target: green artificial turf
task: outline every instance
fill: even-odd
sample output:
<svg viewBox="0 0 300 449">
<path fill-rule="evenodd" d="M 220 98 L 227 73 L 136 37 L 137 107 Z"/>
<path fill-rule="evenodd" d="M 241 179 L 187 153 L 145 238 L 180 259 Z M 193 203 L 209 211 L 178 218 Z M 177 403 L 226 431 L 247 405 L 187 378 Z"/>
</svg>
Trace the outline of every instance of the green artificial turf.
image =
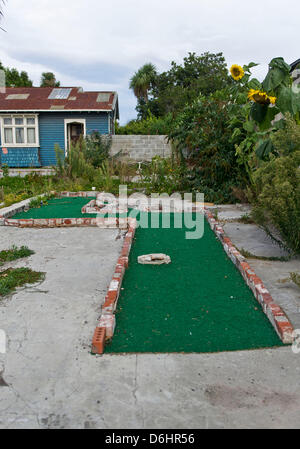
<svg viewBox="0 0 300 449">
<path fill-rule="evenodd" d="M 135 242 L 130 255 L 130 266 L 125 275 L 117 312 L 117 326 L 115 336 L 105 350 L 109 353 L 163 353 L 176 352 L 195 353 L 227 351 L 282 346 L 281 342 L 275 331 L 238 271 L 225 253 L 221 244 L 205 220 L 205 233 L 203 238 L 198 240 L 185 240 L 186 229 L 175 229 L 173 225 L 168 229 L 159 228 L 137 229 Z M 92 198 L 63 198 L 49 200 L 47 205 L 15 215 L 14 218 L 69 218 L 96 217 L 96 214 L 81 214 L 81 208 L 89 202 Z M 162 252 L 171 256 L 173 264 L 160 266 L 144 266 L 137 263 L 138 256 L 145 254 Z"/>
<path fill-rule="evenodd" d="M 42 207 L 29 209 L 29 211 L 16 214 L 13 218 L 16 219 L 42 219 L 65 218 L 93 218 L 101 215 L 99 214 L 82 214 L 81 211 L 84 206 L 88 204 L 91 200 L 96 198 L 58 198 L 49 200 L 47 205 L 43 205 Z M 102 215 L 104 216 L 110 216 L 108 215 Z"/>
<path fill-rule="evenodd" d="M 258 348 L 281 346 L 282 344 L 274 329 L 236 268 L 226 255 L 221 244 L 205 220 L 205 233 L 203 238 L 198 240 L 185 240 L 186 229 L 138 229 L 130 257 L 130 266 L 125 275 L 117 311 L 117 325 L 115 335 L 112 341 L 106 348 L 107 353 L 197 353 L 242 350 Z M 155 266 L 139 265 L 136 258 L 141 255 L 161 252 L 171 256 L 172 265 Z"/>
</svg>

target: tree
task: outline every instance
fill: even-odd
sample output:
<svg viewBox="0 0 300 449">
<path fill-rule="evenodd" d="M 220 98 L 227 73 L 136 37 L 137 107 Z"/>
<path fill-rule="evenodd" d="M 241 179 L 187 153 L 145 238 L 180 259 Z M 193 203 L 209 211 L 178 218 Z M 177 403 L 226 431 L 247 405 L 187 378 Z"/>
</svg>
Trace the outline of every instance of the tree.
<svg viewBox="0 0 300 449">
<path fill-rule="evenodd" d="M 130 87 L 134 92 L 135 95 L 139 101 L 143 101 L 147 103 L 149 100 L 149 93 L 150 89 L 154 87 L 157 77 L 157 71 L 155 66 L 151 63 L 147 63 L 136 72 L 130 81 Z"/>
<path fill-rule="evenodd" d="M 50 72 L 43 72 L 42 75 L 41 80 L 40 87 L 60 87 L 60 82 L 56 80 L 56 77 L 54 73 Z"/>
<path fill-rule="evenodd" d="M 156 77 L 155 83 L 152 86 L 152 99 L 145 105 L 140 99 L 137 108 L 140 117 L 145 117 L 149 112 L 156 116 L 163 116 L 169 113 L 176 114 L 184 108 L 186 104 L 191 104 L 200 94 L 207 96 L 232 84 L 232 80 L 229 75 L 225 60 L 222 53 L 213 54 L 208 52 L 198 56 L 194 53 L 190 53 L 184 59 L 182 65 L 172 62 L 170 70 L 162 73 Z"/>
<path fill-rule="evenodd" d="M 15 68 L 4 68 L 6 80 L 6 87 L 31 87 L 33 86 L 33 82 L 29 78 L 29 76 L 27 72 L 23 71 L 19 73 L 19 71 Z M 0 64 L 3 67 L 1 63 Z"/>
</svg>

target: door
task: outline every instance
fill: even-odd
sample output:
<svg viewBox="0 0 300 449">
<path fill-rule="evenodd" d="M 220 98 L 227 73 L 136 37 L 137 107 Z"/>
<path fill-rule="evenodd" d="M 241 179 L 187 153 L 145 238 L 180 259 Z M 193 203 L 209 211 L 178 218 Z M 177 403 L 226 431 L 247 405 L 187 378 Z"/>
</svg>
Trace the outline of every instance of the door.
<svg viewBox="0 0 300 449">
<path fill-rule="evenodd" d="M 70 123 L 66 126 L 68 126 L 68 148 L 69 150 L 71 145 L 76 145 L 80 138 L 84 136 L 84 126 L 82 123 L 78 123 L 74 122 L 75 123 Z"/>
</svg>

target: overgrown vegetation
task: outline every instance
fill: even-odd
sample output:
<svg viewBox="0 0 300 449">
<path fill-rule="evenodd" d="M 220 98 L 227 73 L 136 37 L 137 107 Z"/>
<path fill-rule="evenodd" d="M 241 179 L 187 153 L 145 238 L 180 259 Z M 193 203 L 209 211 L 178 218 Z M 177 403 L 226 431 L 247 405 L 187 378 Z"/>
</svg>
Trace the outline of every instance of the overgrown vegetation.
<svg viewBox="0 0 300 449">
<path fill-rule="evenodd" d="M 254 182 L 255 196 L 253 200 L 254 205 L 253 216 L 258 223 L 265 228 L 268 233 L 273 235 L 272 230 L 272 226 L 280 232 L 281 239 L 285 242 L 287 246 L 296 252 L 300 252 L 300 151 L 297 151 L 289 156 L 274 157 L 268 162 L 263 164 L 254 174 Z"/>
<path fill-rule="evenodd" d="M 171 132 L 173 121 L 173 117 L 171 113 L 168 114 L 164 117 L 156 117 L 150 113 L 146 119 L 138 120 L 133 120 L 129 122 L 126 126 L 119 126 L 117 123 L 116 130 L 116 134 L 123 135 L 167 135 Z"/>
<path fill-rule="evenodd" d="M 33 271 L 27 268 L 23 268 L 11 269 L 0 272 L 0 297 L 6 296 L 14 292 L 18 288 L 23 286 L 27 284 L 34 284 L 43 280 L 44 273 Z"/>
<path fill-rule="evenodd" d="M 285 256 L 280 257 L 270 256 L 271 257 L 263 256 L 259 256 L 255 255 L 248 251 L 243 248 L 241 249 L 239 249 L 239 251 L 245 258 L 249 259 L 253 259 L 267 261 L 277 261 L 286 262 L 290 260 L 292 258 L 289 256 L 285 257 Z"/>
<path fill-rule="evenodd" d="M 72 191 L 97 189 L 117 193 L 120 184 L 127 183 L 130 192 L 137 191 L 164 193 L 183 192 L 204 193 L 206 202 L 221 203 L 243 202 L 250 201 L 253 206 L 253 214 L 249 220 L 255 220 L 274 238 L 279 233 L 278 242 L 296 253 L 300 253 L 300 185 L 299 181 L 300 151 L 300 91 L 293 83 L 290 71 L 291 67 L 281 57 L 271 60 L 265 81 L 261 82 L 252 76 L 253 63 L 243 66 L 233 65 L 229 73 L 222 54 L 205 53 L 199 56 L 191 52 L 180 65 L 172 61 L 170 70 L 160 74 L 150 62 L 133 74 L 130 85 L 137 98 L 137 108 L 138 118 L 125 126 L 117 126 L 117 134 L 167 134 L 174 148 L 172 159 L 154 158 L 153 163 L 139 165 L 122 161 L 119 157 L 110 157 L 111 140 L 96 133 L 72 146 L 66 158 L 62 150 L 56 146 L 57 164 L 56 175 L 43 178 L 32 175 L 23 179 L 8 177 L 7 168 L 3 167 L 4 177 L 0 182 L 0 201 L 6 206 L 26 198 L 53 191 L 72 190 Z"/>
<path fill-rule="evenodd" d="M 300 288 L 300 274 L 298 273 L 291 273 L 290 276 L 291 276 L 291 280 Z"/>
<path fill-rule="evenodd" d="M 10 249 L 1 251 L 0 254 L 0 266 L 7 262 L 9 262 L 24 258 L 29 257 L 34 254 L 34 251 L 30 250 L 27 246 L 23 246 L 19 248 L 13 245 Z"/>
</svg>

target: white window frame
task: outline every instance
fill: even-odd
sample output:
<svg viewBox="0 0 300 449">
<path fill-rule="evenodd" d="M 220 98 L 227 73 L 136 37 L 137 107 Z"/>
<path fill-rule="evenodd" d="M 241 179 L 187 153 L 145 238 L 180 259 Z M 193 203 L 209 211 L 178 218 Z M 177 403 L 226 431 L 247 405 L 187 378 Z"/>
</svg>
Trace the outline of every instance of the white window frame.
<svg viewBox="0 0 300 449">
<path fill-rule="evenodd" d="M 65 155 L 67 156 L 69 151 L 68 142 L 68 125 L 71 124 L 83 124 L 84 132 L 84 139 L 86 136 L 86 119 L 79 119 L 75 118 L 73 119 L 64 119 L 65 135 Z"/>
<path fill-rule="evenodd" d="M 34 148 L 40 146 L 39 141 L 39 127 L 38 114 L 6 114 L 1 116 L 1 146 L 11 148 L 17 147 L 22 148 Z M 16 143 L 16 135 L 15 128 L 24 128 L 24 143 Z M 13 143 L 6 143 L 4 139 L 5 139 L 5 134 L 4 132 L 5 128 L 9 128 L 13 130 Z M 27 128 L 35 128 L 35 137 L 36 143 L 28 143 L 27 140 L 28 139 L 27 132 Z M 15 119 L 19 118 L 23 118 L 23 125 L 19 125 L 15 124 Z M 27 118 L 35 118 L 35 124 L 27 124 Z M 4 125 L 4 119 L 12 119 L 12 125 Z"/>
</svg>

